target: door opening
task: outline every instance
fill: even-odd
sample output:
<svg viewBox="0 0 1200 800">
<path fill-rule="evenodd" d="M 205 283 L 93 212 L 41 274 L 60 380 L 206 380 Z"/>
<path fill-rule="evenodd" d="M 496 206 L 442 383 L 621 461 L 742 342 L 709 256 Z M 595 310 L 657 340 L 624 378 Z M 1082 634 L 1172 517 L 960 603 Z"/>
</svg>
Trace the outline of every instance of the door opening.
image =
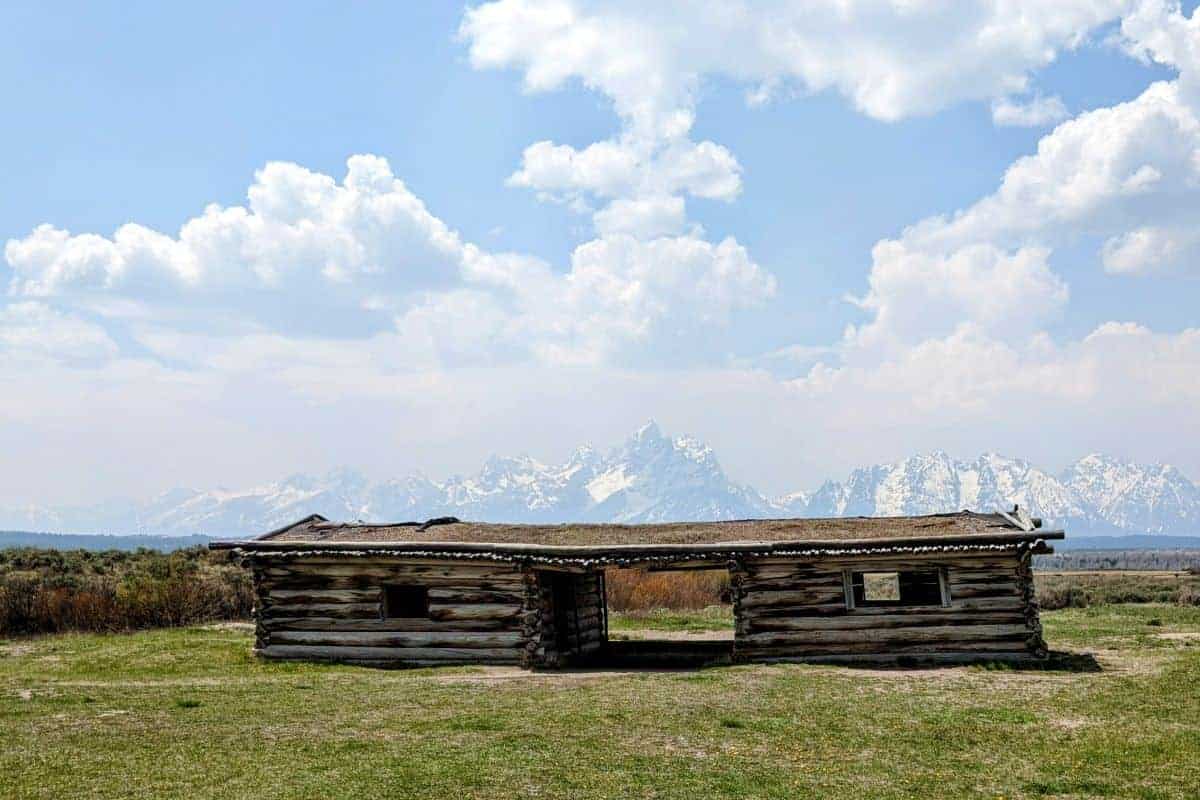
<svg viewBox="0 0 1200 800">
<path fill-rule="evenodd" d="M 551 590 L 554 619 L 555 645 L 558 652 L 564 655 L 579 655 L 579 633 L 578 601 L 573 575 L 554 573 L 551 578 Z"/>
<path fill-rule="evenodd" d="M 670 569 L 614 568 L 606 572 L 606 603 L 610 613 L 608 643 L 604 654 L 610 662 L 623 665 L 666 666 L 697 666 L 729 662 L 732 658 L 735 625 L 729 569 Z"/>
</svg>

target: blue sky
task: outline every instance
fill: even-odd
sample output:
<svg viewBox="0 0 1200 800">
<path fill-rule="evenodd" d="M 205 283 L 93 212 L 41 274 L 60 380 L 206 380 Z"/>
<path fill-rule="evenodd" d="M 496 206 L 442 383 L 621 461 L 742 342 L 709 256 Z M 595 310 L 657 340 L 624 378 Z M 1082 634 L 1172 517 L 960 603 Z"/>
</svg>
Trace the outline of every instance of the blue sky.
<svg viewBox="0 0 1200 800">
<path fill-rule="evenodd" d="M 352 462 L 381 477 L 404 469 L 465 470 L 491 452 L 527 451 L 551 459 L 584 438 L 605 445 L 646 417 L 713 442 L 732 474 L 770 489 L 798 488 L 857 463 L 939 448 L 969 456 L 985 448 L 1036 459 L 1055 469 L 1091 449 L 1200 468 L 1187 436 L 1197 434 L 1197 244 L 1186 230 L 1198 204 L 1195 182 L 1172 173 L 1179 136 L 1144 118 L 1108 123 L 1089 113 L 1144 100 L 1152 82 L 1182 87 L 1167 118 L 1188 131 L 1192 5 L 1068 3 L 1039 15 L 1001 47 L 979 45 L 990 4 L 949 5 L 901 25 L 865 8 L 860 19 L 816 19 L 784 2 L 749 3 L 736 23 L 701 9 L 506 0 L 468 12 L 452 4 L 8 4 L 0 14 L 0 101 L 9 114 L 0 131 L 0 239 L 9 242 L 1 278 L 0 376 L 24 398 L 0 404 L 7 502 L 255 481 Z M 268 279 L 245 248 L 212 256 L 114 256 L 93 239 L 32 246 L 37 226 L 109 238 L 126 222 L 172 237 L 209 205 L 244 206 L 257 170 L 274 161 L 342 182 L 353 154 L 381 156 L 410 196 L 480 256 L 386 232 L 385 245 L 351 241 L 389 223 L 376 219 L 329 232 L 326 266 L 360 245 L 368 254 L 331 288 L 273 261 Z M 908 226 L 973 207 L 997 193 L 1008 169 L 1081 116 L 1090 143 L 1131 139 L 1111 152 L 1042 158 L 1014 201 L 982 206 L 969 224 L 906 240 Z M 535 141 L 570 147 L 577 156 L 600 142 L 638 161 L 632 184 L 609 162 L 565 176 L 527 154 Z M 1137 187 L 1090 196 L 1061 220 L 1053 215 L 1116 161 Z M 1031 125 L 999 124 L 995 106 L 1057 97 L 1057 111 Z M 687 211 L 648 222 L 621 203 L 678 201 Z M 761 38 L 781 28 L 814 40 L 791 49 Z M 1030 376 L 1010 387 L 985 378 L 988 364 Z M 833 27 L 854 59 L 820 45 Z M 268 188 L 290 209 L 292 178 Z M 904 251 L 892 261 L 871 254 L 888 240 Z M 675 156 L 704 174 L 678 179 Z M 573 279 L 577 247 L 594 259 Z M 62 475 L 55 464 L 68 451 L 77 465 Z M 684 130 L 668 129 L 675 113 L 690 115 Z M 271 252 L 299 264 L 317 256 Z M 764 85 L 769 101 L 747 102 Z"/>
</svg>

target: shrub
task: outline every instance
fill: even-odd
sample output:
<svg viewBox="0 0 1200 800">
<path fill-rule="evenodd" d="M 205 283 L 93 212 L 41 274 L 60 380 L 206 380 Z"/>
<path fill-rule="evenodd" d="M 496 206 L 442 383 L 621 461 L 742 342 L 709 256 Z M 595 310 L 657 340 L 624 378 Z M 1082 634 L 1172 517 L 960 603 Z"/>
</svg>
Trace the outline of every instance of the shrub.
<svg viewBox="0 0 1200 800">
<path fill-rule="evenodd" d="M 0 551 L 0 636 L 75 631 L 104 632 L 193 624 L 205 621 L 249 618 L 253 605 L 253 590 L 248 575 L 224 556 L 198 548 L 167 554 L 144 550 L 135 553 L 37 550 L 27 549 Z"/>
<path fill-rule="evenodd" d="M 647 611 L 657 609 L 682 610 L 695 610 L 730 602 L 730 584 L 728 571 L 724 570 L 670 571 L 656 572 L 642 569 L 609 569 L 606 574 L 609 609 L 616 612 Z"/>
<path fill-rule="evenodd" d="M 1187 574 L 1151 574 L 1115 571 L 1108 573 L 1076 574 L 1035 574 L 1035 582 L 1039 607 L 1045 611 L 1070 607 L 1081 608 L 1102 604 L 1143 603 L 1175 603 L 1197 606 L 1200 595 L 1200 581 Z"/>
</svg>

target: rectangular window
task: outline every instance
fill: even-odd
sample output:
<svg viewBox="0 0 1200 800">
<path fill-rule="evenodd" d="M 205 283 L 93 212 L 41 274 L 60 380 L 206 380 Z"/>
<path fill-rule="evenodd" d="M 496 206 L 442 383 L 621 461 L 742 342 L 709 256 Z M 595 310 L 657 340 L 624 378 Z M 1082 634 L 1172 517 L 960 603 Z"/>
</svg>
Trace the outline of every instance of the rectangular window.
<svg viewBox="0 0 1200 800">
<path fill-rule="evenodd" d="M 903 606 L 948 605 L 945 579 L 940 569 L 887 571 L 846 571 L 844 578 L 846 586 L 846 599 L 848 608 L 880 606 Z"/>
<path fill-rule="evenodd" d="M 429 613 L 428 587 L 417 586 L 391 585 L 383 587 L 383 606 L 382 610 L 384 618 L 427 618 Z"/>
</svg>

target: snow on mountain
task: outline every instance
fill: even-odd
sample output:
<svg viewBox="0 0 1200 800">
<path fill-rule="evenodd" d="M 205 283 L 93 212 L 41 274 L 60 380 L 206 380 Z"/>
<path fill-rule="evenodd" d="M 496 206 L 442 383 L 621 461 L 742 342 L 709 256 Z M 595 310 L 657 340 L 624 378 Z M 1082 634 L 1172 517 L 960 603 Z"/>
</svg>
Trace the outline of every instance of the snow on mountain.
<svg viewBox="0 0 1200 800">
<path fill-rule="evenodd" d="M 1123 530 L 1152 533 L 1194 532 L 1200 529 L 1200 487 L 1190 481 L 1175 467 L 1168 465 L 1144 465 L 1122 461 L 1099 454 L 1091 454 L 1080 459 L 1063 472 L 1062 481 L 1094 508 L 1100 516 L 1116 528 Z"/>
<path fill-rule="evenodd" d="M 870 466 L 853 471 L 845 483 L 827 481 L 811 498 L 806 506 L 789 505 L 789 509 L 810 516 L 872 516 L 938 513 L 966 509 L 986 511 L 1018 504 L 1051 523 L 1067 525 L 1074 531 L 1081 525 L 1092 532 L 1096 527 L 1097 516 L 1074 490 L 1053 476 L 1024 461 L 987 453 L 970 462 L 958 461 L 941 451 L 913 456 L 895 464 Z"/>
<path fill-rule="evenodd" d="M 770 516 L 776 510 L 761 494 L 750 488 L 733 483 L 727 478 L 711 449 L 697 440 L 689 437 L 669 438 L 651 421 L 637 431 L 599 465 L 596 477 L 588 483 L 589 498 L 595 503 L 592 507 L 580 510 L 579 519 L 627 522 L 660 522 L 693 519 L 730 519 Z"/>
<path fill-rule="evenodd" d="M 1018 503 L 1053 526 L 1062 526 L 1076 534 L 1131 533 L 1200 534 L 1200 489 L 1172 466 L 1134 464 L 1098 454 L 1085 456 L 1057 477 L 1024 461 L 988 452 L 971 461 L 959 461 L 940 451 L 853 470 L 845 481 L 827 481 L 815 491 L 797 491 L 772 499 L 727 477 L 710 447 L 692 437 L 668 437 L 651 421 L 605 455 L 590 446 L 579 447 L 563 464 L 545 464 L 527 455 L 489 458 L 477 474 L 436 481 L 418 473 L 373 484 L 353 469 L 340 469 L 319 477 L 297 475 L 247 490 L 174 489 L 143 503 L 122 501 L 85 507 L 0 509 L 0 528 L 70 532 L 255 535 L 316 512 L 335 519 L 375 521 L 419 520 L 444 515 L 491 521 L 532 522 L 590 521 L 641 522 L 798 516 L 867 516 L 935 513 L 965 509 L 988 511 Z"/>
</svg>

